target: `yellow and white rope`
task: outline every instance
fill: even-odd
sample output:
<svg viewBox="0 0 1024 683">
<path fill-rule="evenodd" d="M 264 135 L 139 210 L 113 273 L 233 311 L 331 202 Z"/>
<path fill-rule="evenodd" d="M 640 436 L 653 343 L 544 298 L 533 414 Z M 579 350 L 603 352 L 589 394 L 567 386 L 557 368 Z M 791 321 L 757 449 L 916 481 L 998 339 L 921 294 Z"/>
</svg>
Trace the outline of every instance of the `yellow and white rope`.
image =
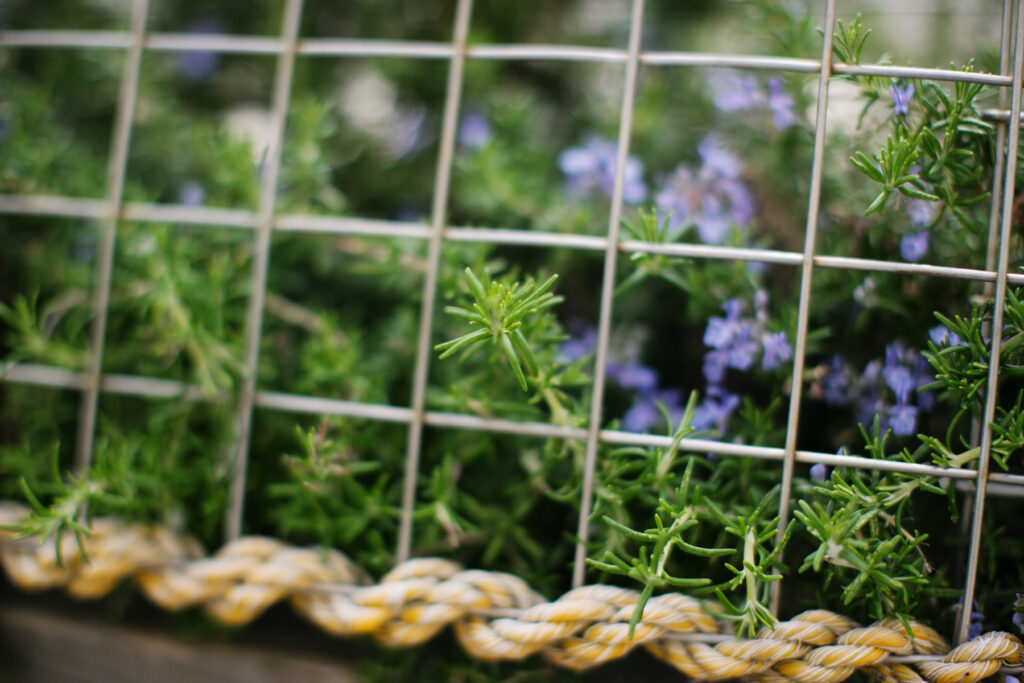
<svg viewBox="0 0 1024 683">
<path fill-rule="evenodd" d="M 424 643 L 450 624 L 465 651 L 483 660 L 515 660 L 539 653 L 560 666 L 581 670 L 621 657 L 639 646 L 698 681 L 746 678 L 760 681 L 839 682 L 861 669 L 886 682 L 972 683 L 1022 663 L 1024 645 L 1012 634 L 991 631 L 950 651 L 940 635 L 925 625 L 889 619 L 864 627 L 830 611 L 810 610 L 758 633 L 756 639 L 731 639 L 696 599 L 677 593 L 650 598 L 631 638 L 628 627 L 639 597 L 637 591 L 596 584 L 575 589 L 549 603 L 516 575 L 465 569 L 445 559 L 417 558 L 399 565 L 376 583 L 338 551 L 292 547 L 268 537 L 242 537 L 208 557 L 194 540 L 156 528 L 97 519 L 84 543 L 89 562 L 83 562 L 71 535 L 60 538 L 63 566 L 58 566 L 54 543 L 14 542 L 10 532 L 0 531 L 0 562 L 14 584 L 30 592 L 60 587 L 75 597 L 93 599 L 108 594 L 121 580 L 133 580 L 154 603 L 171 610 L 202 605 L 216 620 L 232 625 L 248 623 L 276 602 L 288 599 L 296 610 L 322 629 L 338 636 L 371 635 L 386 646 L 401 647 Z M 0 526 L 13 526 L 28 512 L 23 506 L 5 503 L 0 504 Z M 912 665 L 889 659 L 909 655 L 930 655 L 929 659 Z"/>
</svg>

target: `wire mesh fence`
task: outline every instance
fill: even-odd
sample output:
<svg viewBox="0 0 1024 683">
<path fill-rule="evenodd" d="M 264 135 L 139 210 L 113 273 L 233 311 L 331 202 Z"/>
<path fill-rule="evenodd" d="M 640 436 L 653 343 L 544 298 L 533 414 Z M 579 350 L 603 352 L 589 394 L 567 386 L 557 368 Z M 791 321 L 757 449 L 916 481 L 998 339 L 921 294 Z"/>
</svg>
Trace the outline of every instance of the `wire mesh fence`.
<svg viewBox="0 0 1024 683">
<path fill-rule="evenodd" d="M 116 239 L 121 221 L 177 223 L 248 231 L 253 251 L 246 319 L 242 382 L 237 396 L 235 446 L 226 528 L 229 540 L 241 534 L 254 409 L 343 416 L 408 426 L 397 560 L 409 558 L 424 429 L 437 428 L 568 439 L 586 444 L 572 581 L 575 587 L 583 584 L 596 461 L 601 445 L 669 446 L 673 437 L 604 428 L 606 378 L 618 255 L 639 253 L 691 259 L 766 263 L 790 266 L 798 275 L 792 369 L 783 443 L 779 447 L 684 438 L 680 447 L 687 451 L 782 462 L 779 531 L 788 523 L 795 463 L 818 464 L 948 478 L 964 482 L 970 491 L 970 543 L 962 586 L 966 605 L 975 594 L 986 502 L 991 495 L 1024 496 L 1024 475 L 990 471 L 1004 305 L 1008 286 L 1024 284 L 1024 274 L 1009 272 L 1019 128 L 1008 123 L 1020 120 L 1024 19 L 1020 4 L 1006 1 L 1002 10 L 1000 72 L 837 63 L 832 49 L 838 0 L 823 2 L 815 19 L 823 28 L 817 59 L 647 49 L 644 44 L 644 0 L 631 2 L 626 46 L 620 48 L 530 44 L 477 44 L 470 41 L 473 0 L 458 0 L 449 40 L 436 42 L 363 38 L 313 38 L 300 35 L 303 0 L 285 0 L 279 36 L 264 36 L 154 32 L 149 27 L 150 0 L 132 0 L 129 30 L 8 30 L 0 33 L 0 48 L 51 49 L 89 47 L 123 54 L 104 196 L 96 199 L 32 194 L 0 195 L 0 213 L 91 219 L 102 223 L 93 284 L 90 356 L 82 371 L 29 363 L 11 364 L 5 371 L 3 381 L 66 388 L 81 392 L 76 466 L 83 471 L 93 458 L 98 404 L 102 393 L 210 400 L 199 388 L 176 380 L 103 372 Z M 975 283 L 995 300 L 985 408 L 978 436 L 981 452 L 976 467 L 953 468 L 799 449 L 813 275 L 818 269 L 904 274 Z M 801 247 L 788 250 L 702 244 L 654 243 L 629 238 L 620 231 L 640 69 L 702 68 L 807 75 L 816 79 L 813 145 Z M 886 261 L 820 253 L 822 183 L 832 77 L 839 75 L 870 76 L 981 84 L 999 89 L 1000 107 L 985 113 L 998 132 L 987 256 L 982 268 Z M 445 244 L 480 243 L 587 251 L 602 260 L 592 400 L 587 427 L 573 427 L 427 409 L 427 394 L 440 263 Z M 451 184 L 467 67 L 478 60 L 541 61 L 606 65 L 621 81 L 614 171 L 605 230 L 596 236 L 503 227 L 465 227 L 448 224 Z M 426 261 L 409 401 L 401 405 L 378 404 L 259 389 L 257 384 L 273 235 L 287 233 L 415 240 L 425 246 Z M 429 215 L 427 222 L 281 212 L 278 203 L 282 153 L 296 63 L 299 57 L 395 58 L 438 61 L 447 68 Z M 179 55 L 211 53 L 271 57 L 274 61 L 268 140 L 255 208 L 245 209 L 130 201 L 124 192 L 144 55 L 156 53 Z M 970 614 L 965 609 L 957 626 L 960 640 L 966 636 Z"/>
</svg>

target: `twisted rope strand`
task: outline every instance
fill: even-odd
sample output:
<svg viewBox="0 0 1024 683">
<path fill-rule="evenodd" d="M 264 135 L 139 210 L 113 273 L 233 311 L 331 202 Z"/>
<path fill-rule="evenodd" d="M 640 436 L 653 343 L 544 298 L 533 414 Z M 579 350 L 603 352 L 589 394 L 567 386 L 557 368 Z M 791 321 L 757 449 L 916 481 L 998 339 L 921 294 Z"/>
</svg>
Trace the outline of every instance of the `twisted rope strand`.
<svg viewBox="0 0 1024 683">
<path fill-rule="evenodd" d="M 639 646 L 693 679 L 713 681 L 740 677 L 770 683 L 785 681 L 824 683 L 843 681 L 860 669 L 886 682 L 972 683 L 1024 662 L 1024 646 L 1013 634 L 988 632 L 950 651 L 941 636 L 927 625 L 890 618 L 863 628 L 844 616 L 823 610 L 808 610 L 749 639 L 735 639 L 695 599 L 678 593 L 650 598 L 631 637 L 628 629 L 640 593 L 608 585 L 584 585 L 549 603 L 520 578 L 507 573 L 467 570 L 448 560 L 427 557 L 403 562 L 375 583 L 338 550 L 295 548 L 269 537 L 242 537 L 208 557 L 193 539 L 164 530 L 98 518 L 84 544 L 89 561 L 83 562 L 70 533 L 58 538 L 63 565 L 58 565 L 56 545 L 13 540 L 12 532 L 0 530 L 0 562 L 13 583 L 27 592 L 61 587 L 75 598 L 94 599 L 104 596 L 123 580 L 132 579 L 152 602 L 170 611 L 200 605 L 217 620 L 228 625 L 247 624 L 276 602 L 289 599 L 294 609 L 320 628 L 338 636 L 370 635 L 389 647 L 405 647 L 425 642 L 450 624 L 465 651 L 482 660 L 517 660 L 538 653 L 560 666 L 581 671 L 621 657 Z M 0 502 L 0 526 L 16 525 L 28 511 L 20 505 Z"/>
</svg>

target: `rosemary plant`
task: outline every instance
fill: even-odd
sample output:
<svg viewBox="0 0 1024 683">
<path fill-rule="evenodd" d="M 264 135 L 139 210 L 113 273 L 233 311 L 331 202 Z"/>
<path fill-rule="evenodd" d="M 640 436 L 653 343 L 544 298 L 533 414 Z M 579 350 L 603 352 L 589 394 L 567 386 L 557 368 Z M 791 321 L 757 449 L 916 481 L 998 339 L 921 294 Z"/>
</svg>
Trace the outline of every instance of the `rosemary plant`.
<svg viewBox="0 0 1024 683">
<path fill-rule="evenodd" d="M 456 229 L 434 265 L 422 238 L 432 205 L 448 66 L 433 59 L 296 58 L 280 167 L 256 368 L 243 361 L 255 243 L 236 219 L 259 208 L 274 72 L 265 56 L 195 52 L 150 54 L 142 62 L 123 197 L 129 204 L 117 228 L 101 371 L 132 391 L 134 376 L 165 380 L 162 397 L 102 392 L 91 465 L 74 471 L 78 391 L 20 382 L 21 371 L 65 379 L 90 368 L 93 295 L 103 228 L 90 216 L 0 214 L 0 357 L 0 476 L 0 493 L 32 506 L 18 533 L 48 542 L 87 533 L 89 517 L 107 515 L 170 526 L 218 547 L 234 459 L 239 388 L 250 377 L 263 398 L 253 411 L 243 530 L 341 549 L 378 576 L 395 563 L 409 426 L 372 419 L 287 412 L 269 407 L 285 394 L 404 408 L 415 391 L 423 296 L 436 296 L 445 306 L 428 324 L 435 352 L 426 369 L 427 412 L 552 425 L 558 438 L 451 429 L 427 420 L 414 485 L 412 554 L 445 555 L 472 567 L 516 572 L 549 597 L 566 590 L 588 455 L 581 430 L 602 429 L 595 463 L 586 578 L 636 587 L 641 596 L 633 627 L 651 595 L 674 589 L 698 596 L 710 613 L 749 636 L 806 607 L 830 608 L 864 621 L 895 615 L 951 630 L 962 583 L 971 491 L 950 477 L 892 472 L 884 463 L 917 463 L 958 470 L 977 466 L 987 428 L 994 471 L 1024 473 L 1024 292 L 1012 286 L 1001 303 L 984 283 L 874 265 L 881 260 L 993 271 L 989 229 L 997 153 L 995 86 L 841 73 L 832 79 L 815 255 L 859 259 L 858 268 L 815 266 L 800 373 L 793 374 L 801 281 L 792 256 L 804 251 L 817 76 L 725 69 L 641 68 L 622 190 L 622 223 L 600 411 L 592 403 L 604 268 L 594 235 L 604 236 L 619 152 L 620 75 L 593 64 L 466 60 L 446 219 Z M 0 51 L 0 194 L 101 198 L 122 64 L 107 51 L 13 49 Z M 648 3 L 643 49 L 680 44 L 711 53 L 750 51 L 806 60 L 819 58 L 817 4 L 753 0 L 739 21 L 726 3 Z M 544 3 L 476 3 L 471 39 L 484 43 L 618 44 L 627 23 L 603 24 L 578 0 Z M 1024 568 L 1019 497 L 988 498 L 979 568 L 977 628 L 1020 629 Z M 191 1 L 154 6 L 153 30 L 276 35 L 279 16 Z M 459 654 L 422 649 L 394 663 L 378 655 L 364 667 L 369 678 L 413 670 L 442 680 L 547 676 L 543 662 L 478 670 Z M 453 18 L 448 2 L 397 13 L 387 3 L 357 2 L 364 34 L 447 41 Z M 0 6 L 0 24 L 13 30 L 69 21 L 116 31 L 126 27 L 105 2 L 66 0 Z M 864 455 L 846 465 L 795 464 L 789 501 L 780 501 L 780 462 L 727 455 L 737 443 L 777 455 L 784 448 L 794 381 L 803 383 L 796 446 L 801 452 Z M 894 64 L 859 17 L 835 25 L 833 60 L 848 65 Z M 307 0 L 302 35 L 349 35 L 355 20 Z M 136 209 L 135 203 L 224 210 L 222 229 Z M 1004 307 L 998 388 L 987 388 L 995 306 Z M 989 46 L 969 45 L 981 57 L 949 68 L 962 73 L 998 71 Z M 321 216 L 350 216 L 358 234 L 323 234 Z M 1024 265 L 1018 236 L 1009 245 L 1011 273 Z M 989 390 L 996 391 L 996 419 L 984 424 Z M 778 615 L 767 609 L 776 584 L 784 597 Z M 423 290 L 427 272 L 437 265 L 437 292 Z M 517 246 L 532 230 L 546 234 L 530 247 Z M 492 240 L 495 227 L 521 231 Z M 779 530 L 781 504 L 791 520 Z"/>
</svg>

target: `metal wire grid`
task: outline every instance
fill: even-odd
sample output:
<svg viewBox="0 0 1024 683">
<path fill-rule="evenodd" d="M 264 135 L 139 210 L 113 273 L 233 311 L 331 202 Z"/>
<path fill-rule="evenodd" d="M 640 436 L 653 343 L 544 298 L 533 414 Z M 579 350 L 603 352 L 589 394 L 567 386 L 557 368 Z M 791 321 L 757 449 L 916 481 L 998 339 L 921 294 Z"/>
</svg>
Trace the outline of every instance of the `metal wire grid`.
<svg viewBox="0 0 1024 683">
<path fill-rule="evenodd" d="M 355 39 L 309 39 L 298 37 L 303 0 L 286 0 L 281 37 L 147 33 L 148 0 L 131 0 L 130 31 L 0 31 L 0 47 L 97 48 L 125 50 L 104 200 L 42 195 L 0 195 L 0 213 L 94 219 L 102 224 L 92 305 L 91 355 L 85 372 L 29 363 L 7 367 L 2 381 L 81 390 L 77 467 L 86 468 L 92 457 L 98 396 L 102 392 L 150 397 L 210 400 L 185 383 L 155 378 L 101 373 L 117 223 L 121 220 L 179 223 L 254 230 L 255 240 L 244 358 L 246 372 L 238 399 L 238 437 L 226 531 L 230 539 L 240 534 L 253 407 L 301 413 L 339 415 L 408 424 L 409 428 L 397 559 L 406 559 L 410 553 L 415 486 L 424 426 L 579 440 L 586 442 L 585 472 L 573 573 L 573 585 L 581 585 L 598 444 L 668 446 L 671 437 L 600 429 L 617 254 L 639 252 L 691 258 L 754 261 L 800 267 L 800 292 L 785 445 L 781 448 L 684 439 L 683 450 L 783 461 L 780 529 L 787 521 L 794 463 L 800 462 L 948 477 L 974 495 L 963 604 L 971 604 L 975 587 L 986 494 L 1024 495 L 1024 476 L 989 472 L 996 391 L 987 391 L 978 469 L 947 469 L 920 464 L 796 450 L 813 271 L 815 267 L 919 275 L 980 282 L 995 300 L 988 388 L 997 384 L 1004 297 L 1008 284 L 1024 284 L 1024 274 L 1007 273 L 1015 175 L 1012 171 L 1019 144 L 1019 127 L 1007 123 L 1021 120 L 1021 76 L 1024 71 L 1024 13 L 1021 2 L 1003 1 L 1000 73 L 990 74 L 895 66 L 833 64 L 831 51 L 837 0 L 825 0 L 821 60 L 641 50 L 644 0 L 633 0 L 627 50 L 558 45 L 467 45 L 473 0 L 458 0 L 451 43 Z M 655 244 L 619 239 L 624 167 L 628 152 L 639 65 L 674 67 L 713 67 L 818 74 L 817 108 L 804 248 L 801 252 L 684 244 Z M 997 150 L 987 256 L 984 270 L 815 255 L 830 78 L 837 73 L 987 84 L 1000 87 L 1000 109 L 987 114 L 997 125 Z M 587 429 L 425 410 L 424 400 L 431 349 L 431 328 L 442 245 L 445 241 L 556 247 L 604 252 L 604 261 L 591 414 Z M 616 171 L 606 237 L 489 228 L 448 226 L 446 216 L 465 60 L 557 60 L 624 65 Z M 256 373 L 271 237 L 274 231 L 360 235 L 425 240 L 428 250 L 411 401 L 407 408 L 256 390 Z M 358 218 L 276 214 L 275 197 L 296 56 L 390 57 L 449 60 L 449 72 L 429 225 Z M 205 51 L 276 55 L 271 137 L 256 211 L 123 202 L 123 190 L 142 53 L 146 51 Z M 966 638 L 970 610 L 961 611 L 956 639 Z M 773 593 L 773 607 L 778 608 L 779 591 Z"/>
</svg>

